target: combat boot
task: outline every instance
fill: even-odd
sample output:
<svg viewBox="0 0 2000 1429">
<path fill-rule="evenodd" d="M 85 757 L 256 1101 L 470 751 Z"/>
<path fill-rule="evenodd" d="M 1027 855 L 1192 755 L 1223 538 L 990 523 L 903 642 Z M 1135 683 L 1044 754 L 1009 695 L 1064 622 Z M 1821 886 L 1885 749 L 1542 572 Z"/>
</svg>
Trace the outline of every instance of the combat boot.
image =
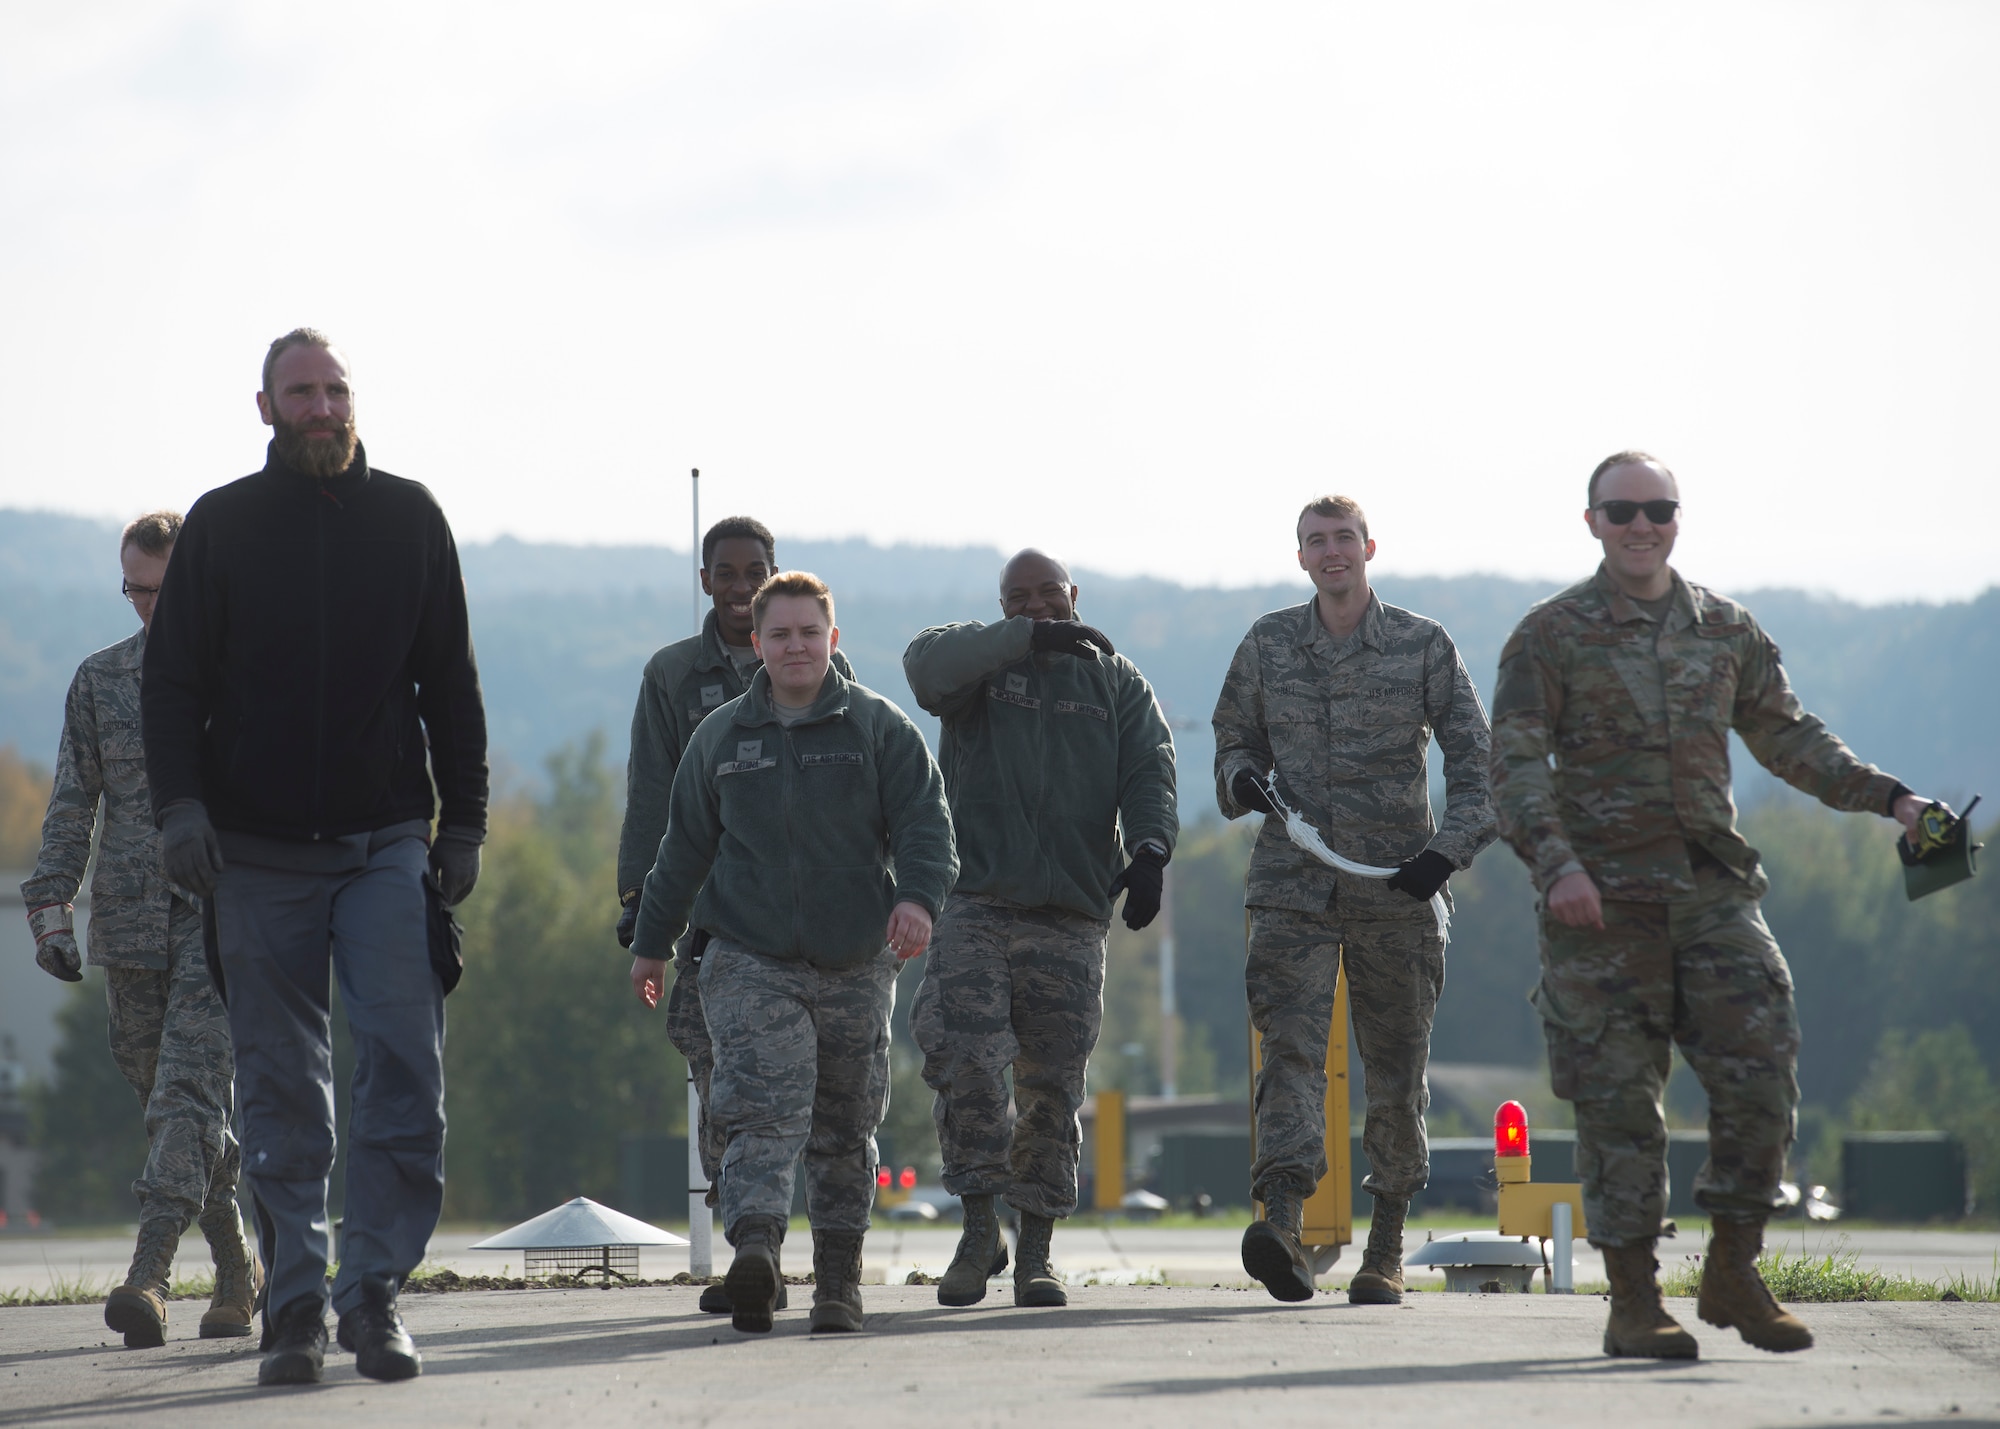
<svg viewBox="0 0 2000 1429">
<path fill-rule="evenodd" d="M 1253 1222 L 1246 1230 L 1240 1247 L 1244 1269 L 1263 1284 L 1275 1299 L 1290 1302 L 1310 1300 L 1315 1292 L 1314 1274 L 1301 1246 L 1303 1211 L 1303 1200 L 1290 1190 L 1273 1190 L 1264 1197 L 1265 1218 Z"/>
<path fill-rule="evenodd" d="M 767 1333 L 772 1327 L 772 1320 L 783 1284 L 779 1253 L 785 1230 L 785 1221 L 771 1215 L 747 1215 L 731 1228 L 730 1239 L 736 1250 L 723 1287 L 730 1301 L 733 1328 L 744 1333 Z"/>
<path fill-rule="evenodd" d="M 253 1312 L 262 1286 L 262 1267 L 255 1252 L 246 1244 L 241 1220 L 233 1200 L 204 1211 L 199 1221 L 215 1264 L 215 1287 L 209 1308 L 199 1322 L 199 1336 L 204 1339 L 246 1337 L 251 1333 Z"/>
<path fill-rule="evenodd" d="M 1697 1341 L 1666 1312 L 1656 1277 L 1658 1268 L 1652 1239 L 1631 1246 L 1602 1248 L 1611 1294 L 1611 1310 L 1603 1341 L 1604 1354 L 1615 1357 L 1698 1358 Z"/>
<path fill-rule="evenodd" d="M 998 1222 L 993 1196 L 989 1194 L 971 1194 L 961 1197 L 964 1215 L 962 1235 L 954 1257 L 938 1287 L 939 1304 L 960 1307 L 977 1304 L 986 1297 L 988 1279 L 1004 1270 L 1009 1262 L 1008 1250 Z"/>
<path fill-rule="evenodd" d="M 698 1307 L 701 1312 L 712 1314 L 732 1314 L 732 1308 L 725 1284 L 713 1283 L 704 1286 L 698 1301 Z M 778 1294 L 775 1309 L 781 1311 L 788 1308 L 788 1288 L 781 1278 L 778 1288 Z"/>
<path fill-rule="evenodd" d="M 337 1340 L 341 1347 L 355 1355 L 358 1373 L 379 1381 L 401 1381 L 421 1374 L 421 1357 L 400 1318 L 395 1285 L 380 1276 L 366 1276 L 360 1283 L 360 1302 L 339 1316 Z"/>
<path fill-rule="evenodd" d="M 289 1302 L 277 1312 L 274 1324 L 270 1310 L 266 1311 L 268 1348 L 260 1364 L 258 1382 L 264 1386 L 318 1383 L 322 1379 L 324 1354 L 327 1342 L 324 1302 L 316 1295 L 306 1295 Z"/>
<path fill-rule="evenodd" d="M 1712 1225 L 1712 1237 L 1704 1264 L 1696 1306 L 1701 1320 L 1721 1328 L 1736 1328 L 1744 1342 L 1769 1352 L 1788 1352 L 1808 1349 L 1815 1343 L 1811 1331 L 1800 1319 L 1780 1308 L 1762 1278 L 1757 1264 L 1762 1248 L 1763 1221 L 1716 1218 Z"/>
<path fill-rule="evenodd" d="M 105 1321 L 108 1327 L 122 1334 L 127 1348 L 147 1348 L 163 1346 L 168 1318 L 166 1295 L 173 1260 L 183 1226 L 176 1218 L 152 1217 L 141 1222 L 133 1259 L 125 1282 L 111 1292 L 105 1304 Z"/>
<path fill-rule="evenodd" d="M 833 1332 L 857 1332 L 863 1328 L 863 1309 L 860 1285 L 864 1232 L 824 1231 L 816 1229 L 812 1231 L 815 1286 L 810 1322 L 810 1333 Z"/>
<path fill-rule="evenodd" d="M 1402 1237 L 1408 1202 L 1376 1197 L 1361 1268 L 1349 1283 L 1348 1297 L 1351 1304 L 1401 1304 L 1403 1296 Z"/>
<path fill-rule="evenodd" d="M 1058 1307 L 1067 1305 L 1066 1290 L 1061 1280 L 1056 1277 L 1050 1265 L 1050 1251 L 1054 1222 L 1052 1218 L 1022 1210 L 1014 1274 L 1014 1304 L 1019 1307 Z"/>
</svg>

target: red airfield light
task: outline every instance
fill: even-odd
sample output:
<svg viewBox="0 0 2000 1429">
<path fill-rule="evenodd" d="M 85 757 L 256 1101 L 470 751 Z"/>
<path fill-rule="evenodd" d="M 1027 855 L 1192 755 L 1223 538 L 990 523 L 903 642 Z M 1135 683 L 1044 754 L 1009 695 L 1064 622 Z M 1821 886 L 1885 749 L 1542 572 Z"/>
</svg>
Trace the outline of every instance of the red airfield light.
<svg viewBox="0 0 2000 1429">
<path fill-rule="evenodd" d="M 1494 1123 L 1495 1157 L 1525 1157 L 1530 1154 L 1528 1120 L 1525 1110 L 1519 1102 L 1510 1100 L 1501 1104 L 1496 1112 Z"/>
<path fill-rule="evenodd" d="M 878 1167 L 877 1180 L 878 1188 L 886 1190 L 893 1185 L 893 1175 L 891 1169 L 885 1165 Z"/>
<path fill-rule="evenodd" d="M 901 1172 L 899 1180 L 900 1188 L 906 1191 L 911 1190 L 916 1186 L 917 1176 L 914 1168 L 906 1166 Z"/>
</svg>

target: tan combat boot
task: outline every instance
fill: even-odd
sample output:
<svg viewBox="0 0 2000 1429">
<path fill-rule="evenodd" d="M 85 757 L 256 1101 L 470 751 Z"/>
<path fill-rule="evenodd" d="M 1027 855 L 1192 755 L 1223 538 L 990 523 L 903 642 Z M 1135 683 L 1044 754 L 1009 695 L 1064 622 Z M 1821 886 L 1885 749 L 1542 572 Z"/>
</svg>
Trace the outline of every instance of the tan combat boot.
<svg viewBox="0 0 2000 1429">
<path fill-rule="evenodd" d="M 1736 1328 L 1744 1342 L 1770 1352 L 1790 1352 L 1811 1348 L 1814 1342 L 1810 1329 L 1801 1320 L 1780 1308 L 1764 1282 L 1756 1265 L 1762 1249 L 1763 1221 L 1715 1218 L 1708 1254 L 1704 1262 L 1697 1304 L 1700 1319 L 1720 1328 Z"/>
<path fill-rule="evenodd" d="M 1361 1268 L 1350 1281 L 1347 1294 L 1351 1304 L 1400 1304 L 1403 1298 L 1402 1237 L 1408 1202 L 1379 1198 L 1375 1200 L 1368 1239 Z"/>
<path fill-rule="evenodd" d="M 154 1217 L 142 1221 L 133 1260 L 125 1281 L 108 1295 L 105 1307 L 106 1326 L 122 1334 L 127 1348 L 149 1348 L 164 1345 L 168 1312 L 165 1298 L 172 1264 L 183 1227 L 174 1219 Z"/>
<path fill-rule="evenodd" d="M 1301 1247 L 1303 1199 L 1289 1190 L 1272 1190 L 1264 1199 L 1265 1217 L 1248 1226 L 1241 1245 L 1242 1262 L 1246 1271 L 1265 1285 L 1274 1298 L 1289 1302 L 1310 1300 L 1315 1293 L 1314 1272 Z"/>
<path fill-rule="evenodd" d="M 253 1312 L 262 1282 L 261 1264 L 255 1252 L 246 1244 L 243 1227 L 234 1201 L 204 1211 L 199 1221 L 215 1264 L 215 1286 L 210 1305 L 198 1324 L 200 1339 L 246 1337 L 251 1333 Z"/>
<path fill-rule="evenodd" d="M 1603 1341 L 1604 1354 L 1616 1357 L 1697 1358 L 1699 1353 L 1697 1341 L 1666 1312 L 1656 1278 L 1658 1266 L 1654 1254 L 1654 1241 L 1648 1240 L 1631 1246 L 1602 1248 L 1611 1294 L 1611 1310 Z"/>
</svg>

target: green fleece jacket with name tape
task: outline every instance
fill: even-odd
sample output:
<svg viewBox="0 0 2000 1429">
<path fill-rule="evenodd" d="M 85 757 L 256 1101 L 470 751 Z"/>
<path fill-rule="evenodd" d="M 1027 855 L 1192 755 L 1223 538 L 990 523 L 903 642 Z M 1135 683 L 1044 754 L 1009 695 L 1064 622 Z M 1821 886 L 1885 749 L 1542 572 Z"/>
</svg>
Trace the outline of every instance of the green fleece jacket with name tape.
<svg viewBox="0 0 2000 1429">
<path fill-rule="evenodd" d="M 903 655 L 906 677 L 920 705 L 942 721 L 941 761 L 962 863 L 957 889 L 1033 907 L 1055 907 L 1103 919 L 1111 915 L 1109 887 L 1131 852 L 1154 840 L 1171 853 L 1178 836 L 1175 754 L 1171 733 L 1147 679 L 1122 655 L 1093 659 L 1030 650 L 1034 622 L 1023 615 L 987 626 L 976 622 L 930 628 L 917 636 Z"/>
<path fill-rule="evenodd" d="M 645 878 L 632 953 L 665 960 L 689 923 L 771 957 L 833 968 L 853 966 L 883 952 L 889 913 L 898 901 L 911 901 L 936 916 L 959 871 L 941 774 L 917 728 L 894 703 L 830 669 L 814 706 L 788 727 L 772 708 L 768 673 L 760 667 L 744 694 L 718 708 L 698 725 L 673 780 L 668 826 L 653 869 Z"/>
</svg>

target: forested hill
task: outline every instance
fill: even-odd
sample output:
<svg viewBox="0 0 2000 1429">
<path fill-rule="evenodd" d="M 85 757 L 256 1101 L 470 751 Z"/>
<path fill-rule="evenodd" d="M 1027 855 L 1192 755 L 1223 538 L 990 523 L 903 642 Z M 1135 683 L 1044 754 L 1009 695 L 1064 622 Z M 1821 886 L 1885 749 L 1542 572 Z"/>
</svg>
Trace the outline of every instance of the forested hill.
<svg viewBox="0 0 2000 1429">
<path fill-rule="evenodd" d="M 662 547 L 537 545 L 505 538 L 462 549 L 497 764 L 517 778 L 533 778 L 549 751 L 601 729 L 611 758 L 622 760 L 638 672 L 653 649 L 688 632 L 691 607 L 688 553 Z M 1968 602 L 1864 606 L 1783 590 L 1738 592 L 1780 644 L 1801 698 L 1862 755 L 1916 786 L 1960 799 L 1982 789 L 2000 798 L 2000 586 Z M 128 633 L 134 619 L 118 592 L 115 524 L 53 514 L 0 510 L 0 741 L 45 764 L 52 758 L 67 683 L 80 657 Z M 1187 817 L 1208 810 L 1209 715 L 1227 660 L 1248 624 L 1261 612 L 1305 600 L 1307 584 L 1241 589 L 1191 588 L 1162 579 L 1109 577 L 1082 569 L 1080 615 L 1105 629 L 1151 678 L 1178 730 Z M 916 630 L 948 620 L 993 619 L 1000 553 L 986 547 L 889 547 L 780 539 L 780 564 L 817 571 L 836 591 L 843 645 L 863 679 L 917 714 L 900 672 L 900 653 Z M 1384 599 L 1439 619 L 1450 629 L 1482 694 L 1490 687 L 1500 645 L 1523 609 L 1560 584 L 1491 577 L 1400 577 L 1386 567 L 1375 574 Z M 1743 791 L 1754 796 L 1764 776 L 1738 771 Z"/>
</svg>

